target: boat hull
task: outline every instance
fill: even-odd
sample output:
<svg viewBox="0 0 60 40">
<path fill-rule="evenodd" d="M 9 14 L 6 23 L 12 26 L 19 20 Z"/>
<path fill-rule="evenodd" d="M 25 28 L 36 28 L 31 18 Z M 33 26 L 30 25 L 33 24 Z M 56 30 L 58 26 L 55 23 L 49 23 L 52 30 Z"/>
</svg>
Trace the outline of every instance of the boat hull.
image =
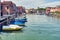
<svg viewBox="0 0 60 40">
<path fill-rule="evenodd" d="M 24 26 L 26 21 L 25 20 L 21 20 L 15 19 L 15 21 L 11 21 L 10 24 L 19 25 Z"/>
<path fill-rule="evenodd" d="M 17 31 L 22 30 L 22 28 L 18 28 L 14 29 L 15 28 L 5 28 L 1 30 L 6 31 Z"/>
</svg>

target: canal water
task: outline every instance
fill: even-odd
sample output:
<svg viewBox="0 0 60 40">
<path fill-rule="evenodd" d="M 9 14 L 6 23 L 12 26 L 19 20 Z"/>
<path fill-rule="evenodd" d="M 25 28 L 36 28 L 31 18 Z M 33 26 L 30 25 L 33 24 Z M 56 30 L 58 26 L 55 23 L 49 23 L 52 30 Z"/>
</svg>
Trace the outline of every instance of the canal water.
<svg viewBox="0 0 60 40">
<path fill-rule="evenodd" d="M 56 18 L 43 15 L 27 15 L 28 20 L 27 18 L 28 22 L 26 22 L 26 24 L 24 25 L 26 25 L 22 30 L 22 31 L 8 32 L 4 32 L 0 33 L 0 40 L 60 40 L 60 19 Z"/>
</svg>

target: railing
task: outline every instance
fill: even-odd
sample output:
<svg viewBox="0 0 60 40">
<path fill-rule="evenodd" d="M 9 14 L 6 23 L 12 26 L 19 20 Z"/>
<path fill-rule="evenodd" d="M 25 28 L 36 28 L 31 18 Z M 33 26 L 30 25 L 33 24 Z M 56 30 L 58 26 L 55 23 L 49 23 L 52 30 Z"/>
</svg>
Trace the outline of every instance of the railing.
<svg viewBox="0 0 60 40">
<path fill-rule="evenodd" d="M 0 25 L 6 22 L 7 22 L 7 25 L 9 25 L 10 24 L 11 19 L 16 18 L 14 17 L 15 15 L 5 15 L 2 17 L 2 20 L 0 19 L 1 22 L 0 22 Z M 4 17 L 5 17 L 5 18 Z M 4 19 L 3 18 L 4 18 Z"/>
</svg>

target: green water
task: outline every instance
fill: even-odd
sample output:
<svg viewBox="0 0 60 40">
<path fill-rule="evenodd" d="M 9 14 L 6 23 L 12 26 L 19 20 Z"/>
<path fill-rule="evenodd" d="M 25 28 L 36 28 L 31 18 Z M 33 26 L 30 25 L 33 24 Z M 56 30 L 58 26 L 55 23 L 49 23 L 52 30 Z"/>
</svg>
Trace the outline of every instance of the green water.
<svg viewBox="0 0 60 40">
<path fill-rule="evenodd" d="M 2 32 L 0 35 L 0 40 L 60 40 L 60 19 L 55 18 L 46 16 L 44 15 L 27 15 L 28 21 L 25 25 L 27 26 L 23 28 L 22 31 L 14 32 Z"/>
</svg>

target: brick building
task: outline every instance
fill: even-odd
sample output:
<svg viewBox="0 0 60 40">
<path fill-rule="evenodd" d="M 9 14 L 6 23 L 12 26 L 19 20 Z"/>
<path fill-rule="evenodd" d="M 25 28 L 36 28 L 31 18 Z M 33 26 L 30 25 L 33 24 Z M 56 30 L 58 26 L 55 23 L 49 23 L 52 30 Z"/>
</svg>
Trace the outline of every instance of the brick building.
<svg viewBox="0 0 60 40">
<path fill-rule="evenodd" d="M 17 8 L 15 4 L 10 1 L 5 1 L 1 3 L 2 8 L 1 6 L 2 10 L 1 8 L 2 11 L 2 14 L 5 15 L 10 15 L 18 13 L 17 12 Z"/>
</svg>

